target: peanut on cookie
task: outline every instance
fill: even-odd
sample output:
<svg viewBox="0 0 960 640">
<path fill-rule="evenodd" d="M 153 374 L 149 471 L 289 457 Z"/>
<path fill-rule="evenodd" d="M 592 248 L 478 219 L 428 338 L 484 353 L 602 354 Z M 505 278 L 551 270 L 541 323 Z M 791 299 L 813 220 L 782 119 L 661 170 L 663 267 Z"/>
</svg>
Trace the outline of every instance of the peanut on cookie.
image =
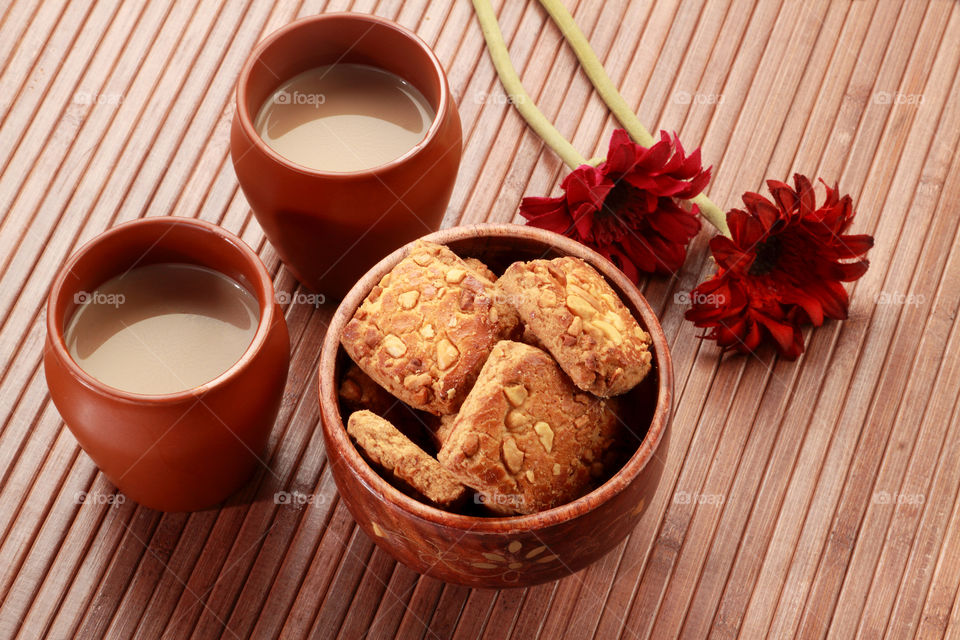
<svg viewBox="0 0 960 640">
<path fill-rule="evenodd" d="M 342 375 L 338 395 L 346 414 L 362 410 L 368 410 L 389 421 L 416 443 L 426 445 L 430 443 L 439 420 L 434 415 L 414 409 L 401 401 L 374 381 L 353 362 L 349 362 Z"/>
<path fill-rule="evenodd" d="M 475 258 L 469 257 L 464 259 L 464 262 L 479 275 L 485 278 L 491 282 L 495 282 L 498 278 L 494 272 L 483 262 Z"/>
</svg>

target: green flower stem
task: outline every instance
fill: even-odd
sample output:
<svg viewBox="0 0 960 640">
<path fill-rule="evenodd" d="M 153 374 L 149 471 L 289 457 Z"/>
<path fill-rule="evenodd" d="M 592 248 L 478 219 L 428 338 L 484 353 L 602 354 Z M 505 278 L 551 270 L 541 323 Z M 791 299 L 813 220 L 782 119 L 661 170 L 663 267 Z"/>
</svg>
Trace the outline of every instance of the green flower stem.
<svg viewBox="0 0 960 640">
<path fill-rule="evenodd" d="M 689 201 L 698 206 L 700 214 L 718 230 L 723 236 L 732 237 L 726 221 L 726 214 L 702 192 Z"/>
<path fill-rule="evenodd" d="M 649 148 L 655 141 L 622 96 L 592 49 L 587 39 L 563 4 L 560 0 L 540 0 L 542 5 L 556 23 L 564 37 L 573 49 L 583 68 L 596 90 L 620 123 L 638 144 Z M 729 237 L 730 233 L 724 212 L 705 195 L 701 193 L 690 201 L 698 206 L 701 214 L 723 234 Z"/>
<path fill-rule="evenodd" d="M 493 62 L 501 82 L 511 101 L 529 125 L 543 140 L 572 170 L 588 162 L 550 122 L 536 106 L 525 90 L 510 60 L 508 51 L 498 24 L 497 19 L 489 0 L 473 0 L 473 5 L 480 23 Z"/>
<path fill-rule="evenodd" d="M 556 23 L 564 37 L 575 53 L 588 77 L 603 100 L 635 141 L 639 144 L 648 148 L 654 144 L 655 140 L 626 102 L 606 72 L 602 64 L 592 49 L 586 37 L 577 25 L 569 12 L 560 0 L 540 0 L 542 5 Z"/>
</svg>

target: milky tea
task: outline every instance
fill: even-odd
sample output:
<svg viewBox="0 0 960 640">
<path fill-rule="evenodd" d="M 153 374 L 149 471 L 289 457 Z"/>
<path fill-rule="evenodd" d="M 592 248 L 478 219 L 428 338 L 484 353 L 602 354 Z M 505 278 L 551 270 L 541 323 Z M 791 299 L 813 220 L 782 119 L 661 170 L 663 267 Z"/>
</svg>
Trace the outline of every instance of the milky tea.
<svg viewBox="0 0 960 640">
<path fill-rule="evenodd" d="M 259 135 L 269 147 L 290 161 L 311 169 L 330 172 L 349 172 L 367 170 L 397 159 L 423 140 L 435 116 L 435 111 L 420 91 L 399 76 L 379 68 L 361 64 L 339 63 L 315 68 L 299 74 L 280 85 L 269 97 L 259 111 L 254 124 Z"/>
<path fill-rule="evenodd" d="M 77 294 L 79 305 L 70 319 L 64 335 L 67 348 L 74 361 L 91 376 L 114 388 L 139 394 L 167 394 L 191 389 L 213 380 L 236 363 L 251 344 L 259 323 L 259 306 L 255 297 L 245 288 L 224 274 L 198 265 L 175 263 L 159 263 L 134 268 L 107 281 L 92 292 Z"/>
</svg>

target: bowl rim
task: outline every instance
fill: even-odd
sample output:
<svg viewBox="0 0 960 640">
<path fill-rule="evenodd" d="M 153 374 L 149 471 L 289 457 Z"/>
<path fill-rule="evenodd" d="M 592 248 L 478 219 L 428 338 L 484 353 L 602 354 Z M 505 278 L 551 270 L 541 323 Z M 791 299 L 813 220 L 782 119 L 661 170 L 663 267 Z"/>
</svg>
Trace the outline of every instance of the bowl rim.
<svg viewBox="0 0 960 640">
<path fill-rule="evenodd" d="M 258 42 L 245 61 L 238 78 L 235 93 L 236 113 L 237 121 L 252 145 L 261 153 L 287 170 L 309 176 L 349 180 L 378 176 L 406 163 L 433 143 L 453 106 L 451 93 L 444 69 L 434 51 L 413 31 L 389 19 L 372 14 L 346 11 L 317 14 L 297 19 L 277 29 Z M 365 169 L 341 172 L 313 169 L 288 159 L 270 147 L 257 132 L 254 123 L 256 117 L 247 107 L 247 88 L 251 74 L 256 63 L 267 49 L 292 32 L 319 24 L 334 23 L 339 20 L 355 21 L 370 24 L 369 30 L 380 27 L 397 32 L 424 54 L 439 85 L 438 99 L 433 120 L 420 141 L 401 155 L 387 162 Z"/>
<path fill-rule="evenodd" d="M 132 220 L 109 228 L 87 242 L 73 253 L 57 273 L 49 290 L 46 307 L 47 347 L 63 364 L 72 377 L 99 394 L 129 403 L 154 405 L 175 403 L 186 400 L 192 400 L 227 384 L 251 366 L 251 362 L 262 351 L 275 323 L 283 319 L 276 307 L 274 289 L 271 276 L 257 254 L 238 236 L 218 225 L 196 218 L 173 216 L 154 216 Z M 66 316 L 61 295 L 78 264 L 103 251 L 103 245 L 111 240 L 122 237 L 141 227 L 155 227 L 158 235 L 150 249 L 160 244 L 173 227 L 186 227 L 197 233 L 207 233 L 211 242 L 219 242 L 228 246 L 228 250 L 236 252 L 250 269 L 249 291 L 257 300 L 260 317 L 256 331 L 247 348 L 231 366 L 214 378 L 200 385 L 179 391 L 162 394 L 149 394 L 127 391 L 106 384 L 84 370 L 71 356 L 65 342 L 65 331 L 70 319 Z M 64 322 L 58 323 L 57 318 L 62 315 Z M 137 267 L 137 262 L 126 270 Z"/>
<path fill-rule="evenodd" d="M 497 534 L 527 532 L 573 520 L 597 508 L 625 490 L 641 473 L 653 457 L 667 427 L 672 410 L 673 380 L 672 364 L 668 343 L 654 311 L 636 286 L 616 267 L 596 251 L 557 233 L 524 225 L 496 223 L 453 227 L 428 234 L 420 239 L 445 244 L 470 238 L 511 237 L 542 242 L 563 254 L 582 257 L 625 294 L 640 313 L 641 319 L 652 339 L 659 374 L 656 408 L 644 438 L 630 459 L 607 481 L 589 493 L 573 501 L 548 510 L 526 515 L 491 517 L 470 516 L 448 512 L 422 502 L 401 492 L 384 479 L 363 459 L 348 435 L 341 416 L 333 377 L 343 329 L 370 290 L 408 251 L 412 243 L 408 243 L 382 259 L 359 280 L 343 299 L 332 318 L 323 341 L 318 378 L 321 421 L 327 443 L 334 444 L 360 482 L 378 496 L 411 516 L 430 523 L 472 532 Z"/>
</svg>

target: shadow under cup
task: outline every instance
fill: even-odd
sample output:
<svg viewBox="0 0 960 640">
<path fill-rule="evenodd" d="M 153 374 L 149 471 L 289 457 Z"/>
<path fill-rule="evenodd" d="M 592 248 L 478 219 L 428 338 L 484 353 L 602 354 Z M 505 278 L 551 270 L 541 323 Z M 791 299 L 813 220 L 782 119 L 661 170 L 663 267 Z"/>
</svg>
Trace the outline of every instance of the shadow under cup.
<svg viewBox="0 0 960 640">
<path fill-rule="evenodd" d="M 237 108 L 231 131 L 231 156 L 240 186 L 257 219 L 288 269 L 308 288 L 331 297 L 342 297 L 375 262 L 400 246 L 440 227 L 456 178 L 461 155 L 462 136 L 459 116 L 442 67 L 433 52 L 414 33 L 385 19 L 366 14 L 336 13 L 308 17 L 285 26 L 261 42 L 249 57 L 241 73 L 236 94 Z M 416 86 L 435 110 L 435 119 L 419 144 L 391 162 L 364 171 L 330 172 L 310 169 L 289 161 L 265 144 L 254 127 L 254 120 L 265 101 L 283 82 L 308 69 L 336 63 L 364 64 L 390 71 Z"/>
<path fill-rule="evenodd" d="M 48 297 L 44 362 L 45 376 L 54 404 L 85 452 L 128 497 L 145 506 L 165 511 L 191 511 L 216 505 L 244 484 L 258 465 L 281 402 L 289 364 L 289 336 L 282 312 L 276 304 L 270 275 L 254 252 L 237 237 L 214 225 L 194 219 L 169 217 L 139 219 L 110 229 L 78 250 L 57 274 Z M 170 262 L 196 264 L 223 273 L 251 291 L 259 304 L 260 322 L 250 345 L 238 361 L 218 377 L 198 387 L 170 394 L 152 395 L 132 393 L 110 387 L 89 375 L 70 358 L 63 332 L 84 294 L 135 266 Z"/>
</svg>

